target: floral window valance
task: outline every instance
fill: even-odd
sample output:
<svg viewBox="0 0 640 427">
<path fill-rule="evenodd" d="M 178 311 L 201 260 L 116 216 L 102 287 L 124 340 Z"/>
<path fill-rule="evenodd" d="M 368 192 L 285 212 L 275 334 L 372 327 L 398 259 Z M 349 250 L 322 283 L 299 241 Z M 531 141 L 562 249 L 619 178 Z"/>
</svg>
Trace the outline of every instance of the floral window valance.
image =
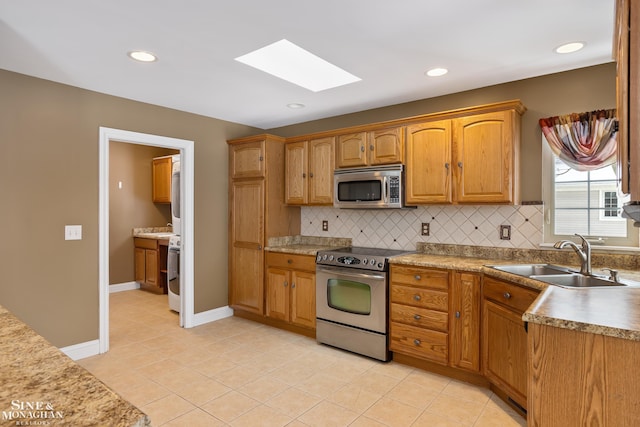
<svg viewBox="0 0 640 427">
<path fill-rule="evenodd" d="M 538 120 L 543 133 L 552 151 L 572 168 L 581 171 L 594 170 L 615 163 L 617 147 L 616 139 L 617 133 L 617 127 L 616 110 L 600 110 L 584 113 L 573 113 L 568 115 L 556 116 Z"/>
</svg>

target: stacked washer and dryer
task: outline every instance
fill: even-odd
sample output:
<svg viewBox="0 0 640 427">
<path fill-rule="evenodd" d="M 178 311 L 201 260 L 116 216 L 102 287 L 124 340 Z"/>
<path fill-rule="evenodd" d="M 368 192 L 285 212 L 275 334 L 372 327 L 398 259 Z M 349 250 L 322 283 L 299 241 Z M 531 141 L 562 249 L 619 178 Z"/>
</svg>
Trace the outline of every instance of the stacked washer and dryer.
<svg viewBox="0 0 640 427">
<path fill-rule="evenodd" d="M 174 234 L 169 239 L 167 267 L 168 277 L 168 298 L 169 308 L 174 311 L 180 312 L 180 271 L 181 223 L 180 214 L 181 210 L 180 203 L 180 155 L 173 155 L 172 160 L 171 199 L 172 226 Z"/>
</svg>

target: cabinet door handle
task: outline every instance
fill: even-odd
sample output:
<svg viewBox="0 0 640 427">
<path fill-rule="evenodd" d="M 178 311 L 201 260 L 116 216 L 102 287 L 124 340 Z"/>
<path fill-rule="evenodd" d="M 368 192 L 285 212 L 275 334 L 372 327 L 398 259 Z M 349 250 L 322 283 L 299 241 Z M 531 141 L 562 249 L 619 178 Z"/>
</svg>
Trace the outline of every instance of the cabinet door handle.
<svg viewBox="0 0 640 427">
<path fill-rule="evenodd" d="M 313 178 L 314 176 L 312 172 L 310 172 L 309 175 L 310 178 Z"/>
<path fill-rule="evenodd" d="M 370 150 L 370 151 L 374 151 L 374 145 L 372 144 L 369 146 Z"/>
<path fill-rule="evenodd" d="M 461 315 L 459 311 L 456 311 L 455 313 L 455 317 L 458 318 L 460 318 L 460 314 Z"/>
<path fill-rule="evenodd" d="M 293 260 L 292 262 L 292 259 L 288 259 L 287 262 L 288 264 L 292 264 Z"/>
<path fill-rule="evenodd" d="M 295 282 L 292 282 L 291 287 L 291 288 L 295 288 L 296 286 Z"/>
<path fill-rule="evenodd" d="M 260 250 L 262 250 L 262 245 L 258 245 L 257 249 Z"/>
<path fill-rule="evenodd" d="M 421 296 L 417 294 L 415 294 L 413 298 L 415 301 L 419 301 L 421 300 Z"/>
<path fill-rule="evenodd" d="M 361 148 L 361 152 L 364 152 L 365 150 L 365 148 L 362 144 Z"/>
<path fill-rule="evenodd" d="M 511 294 L 509 292 L 505 292 L 503 295 L 503 296 L 505 299 L 509 299 L 511 298 Z"/>
<path fill-rule="evenodd" d="M 450 166 L 450 165 L 449 163 L 445 163 L 445 165 L 444 165 L 446 170 L 449 170 Z"/>
<path fill-rule="evenodd" d="M 259 156 L 259 161 L 263 161 L 263 159 L 264 159 L 262 155 Z"/>
<path fill-rule="evenodd" d="M 413 316 L 415 320 L 420 320 L 421 318 L 422 317 L 418 314 L 416 314 Z"/>
<path fill-rule="evenodd" d="M 418 346 L 421 344 L 421 340 L 417 339 L 414 339 L 414 343 L 417 347 Z"/>
<path fill-rule="evenodd" d="M 289 286 L 288 285 L 288 283 L 286 280 L 283 285 L 285 287 Z"/>
<path fill-rule="evenodd" d="M 421 276 L 420 275 L 416 275 L 414 276 L 415 280 L 419 280 L 417 281 L 421 280 Z"/>
<path fill-rule="evenodd" d="M 306 173 L 303 173 L 302 176 L 304 178 L 306 178 Z"/>
<path fill-rule="evenodd" d="M 458 162 L 458 167 L 462 169 L 463 165 L 463 163 L 462 162 Z"/>
</svg>

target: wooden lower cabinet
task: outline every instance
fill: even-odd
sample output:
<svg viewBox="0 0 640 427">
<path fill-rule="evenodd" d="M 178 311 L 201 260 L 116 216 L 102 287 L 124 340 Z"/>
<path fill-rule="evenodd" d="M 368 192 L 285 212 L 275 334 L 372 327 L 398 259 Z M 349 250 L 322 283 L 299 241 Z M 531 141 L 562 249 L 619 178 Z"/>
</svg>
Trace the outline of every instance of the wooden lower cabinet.
<svg viewBox="0 0 640 427">
<path fill-rule="evenodd" d="M 483 374 L 490 382 L 523 408 L 527 409 L 527 380 L 528 376 L 527 365 L 527 335 L 522 317 L 525 310 L 532 304 L 539 292 L 535 290 L 484 276 L 482 287 L 483 296 L 482 305 L 482 348 Z"/>
<path fill-rule="evenodd" d="M 315 329 L 315 294 L 316 290 L 315 277 L 315 257 L 306 255 L 298 255 L 267 252 L 266 257 L 266 277 L 265 281 L 266 297 L 266 316 L 273 319 L 280 320 L 298 326 Z"/>
<path fill-rule="evenodd" d="M 452 275 L 451 291 L 450 334 L 450 362 L 451 366 L 473 372 L 480 372 L 480 323 L 481 279 L 478 274 L 455 272 Z"/>
<path fill-rule="evenodd" d="M 448 364 L 449 358 L 449 271 L 432 269 L 392 265 L 391 270 L 389 297 L 391 301 L 389 345 L 391 351 L 409 355 L 444 365 Z"/>
<path fill-rule="evenodd" d="M 167 293 L 167 264 L 168 244 L 168 240 L 163 240 L 140 238 L 136 237 L 134 240 L 134 280 L 140 284 L 141 288 L 157 293 Z"/>
<path fill-rule="evenodd" d="M 528 336 L 529 362 L 529 391 L 527 421 L 530 427 L 567 427 L 600 426 L 632 427 L 640 425 L 640 412 L 638 408 L 638 398 L 640 391 L 638 368 L 640 364 L 640 342 L 631 340 L 550 326 L 530 323 Z"/>
</svg>

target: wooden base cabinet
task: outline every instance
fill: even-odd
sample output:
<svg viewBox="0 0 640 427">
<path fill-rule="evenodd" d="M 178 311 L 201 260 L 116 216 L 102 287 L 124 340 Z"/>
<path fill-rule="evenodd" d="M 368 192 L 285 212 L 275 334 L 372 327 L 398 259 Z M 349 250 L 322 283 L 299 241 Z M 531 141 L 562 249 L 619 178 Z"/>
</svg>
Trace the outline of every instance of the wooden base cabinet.
<svg viewBox="0 0 640 427">
<path fill-rule="evenodd" d="M 167 292 L 167 268 L 168 240 L 163 240 L 140 238 L 136 237 L 134 240 L 134 253 L 135 281 L 138 282 L 143 289 L 162 294 Z"/>
<path fill-rule="evenodd" d="M 526 410 L 527 406 L 527 335 L 522 318 L 524 311 L 533 303 L 539 292 L 534 290 L 485 276 L 482 285 L 483 298 L 482 303 L 482 348 L 483 372 L 485 377 L 519 405 Z"/>
<path fill-rule="evenodd" d="M 267 251 L 266 258 L 266 316 L 302 327 L 315 328 L 315 294 L 316 290 L 315 275 L 315 257 L 311 256 L 273 253 Z"/>
<path fill-rule="evenodd" d="M 450 366 L 477 373 L 480 373 L 480 310 L 481 280 L 479 275 L 472 273 L 453 272 L 452 277 L 451 291 L 450 330 Z"/>
<path fill-rule="evenodd" d="M 534 427 L 567 427 L 600 426 L 632 427 L 640 425 L 640 412 L 638 406 L 640 391 L 640 376 L 637 371 L 640 364 L 640 342 L 584 332 L 530 323 L 528 336 L 529 362 L 529 401 L 527 417 L 528 425 Z"/>
</svg>

